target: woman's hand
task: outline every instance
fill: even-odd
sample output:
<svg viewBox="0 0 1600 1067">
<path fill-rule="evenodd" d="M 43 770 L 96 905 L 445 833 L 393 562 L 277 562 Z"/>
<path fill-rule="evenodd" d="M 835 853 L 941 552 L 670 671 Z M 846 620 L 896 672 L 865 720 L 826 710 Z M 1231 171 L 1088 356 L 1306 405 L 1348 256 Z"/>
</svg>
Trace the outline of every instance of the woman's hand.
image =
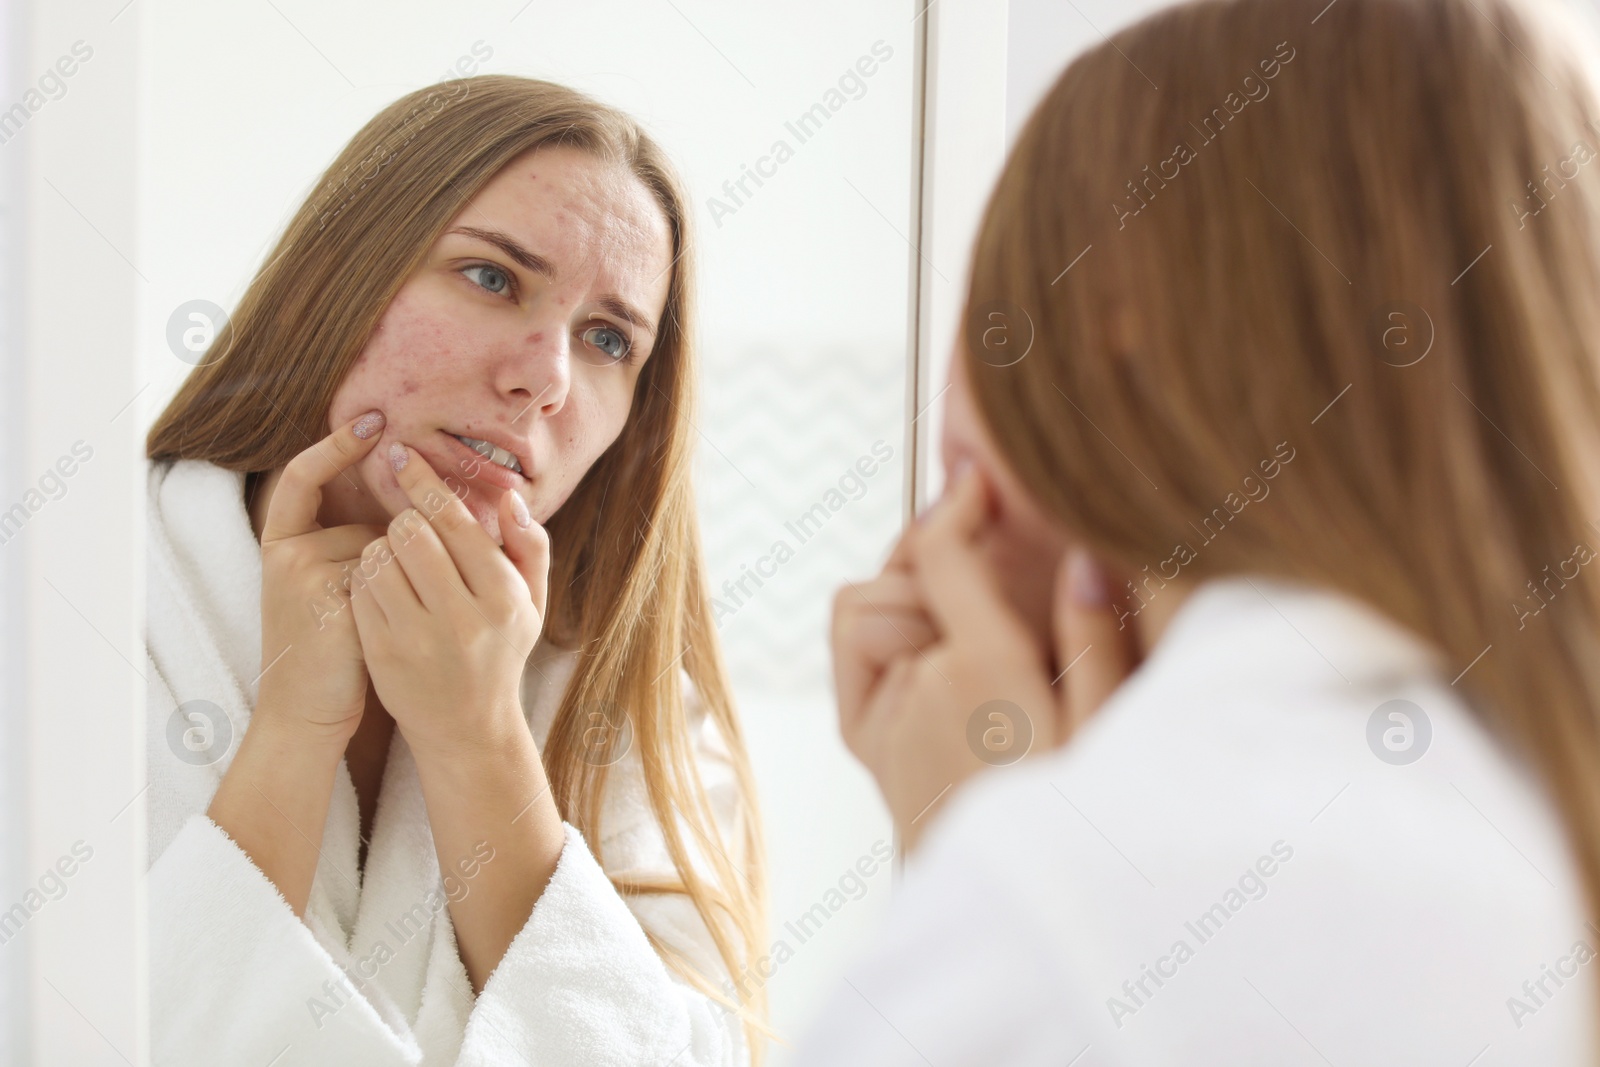
<svg viewBox="0 0 1600 1067">
<path fill-rule="evenodd" d="M 545 529 L 532 521 L 521 498 L 509 489 L 500 502 L 500 526 L 505 545 L 503 552 L 456 495 L 416 452 L 397 442 L 390 447 L 398 481 L 414 505 L 393 518 L 386 533 L 368 545 L 357 571 L 353 598 L 356 626 L 375 691 L 419 759 L 461 751 L 486 752 L 527 730 L 519 693 L 527 659 L 542 629 L 547 597 L 549 545 Z"/>
<path fill-rule="evenodd" d="M 391 520 L 388 534 L 371 544 L 358 571 L 354 600 L 356 620 L 375 690 L 414 754 L 441 871 L 453 869 L 470 854 L 489 860 L 474 878 L 471 891 L 449 903 L 457 946 L 475 993 L 481 992 L 553 875 L 564 845 L 564 828 L 521 706 L 521 679 L 545 618 L 550 554 L 547 535 L 512 489 L 503 495 L 498 512 L 504 553 L 425 460 L 397 442 L 390 447 L 398 481 L 414 505 Z"/>
<path fill-rule="evenodd" d="M 986 490 L 978 470 L 968 467 L 917 525 L 905 533 L 877 580 L 842 590 L 835 601 L 833 632 L 834 663 L 842 733 L 849 748 L 875 776 L 907 851 L 955 786 L 986 767 L 1014 763 L 1030 752 L 1048 751 L 1064 743 L 1133 668 L 1130 634 L 1120 632 L 1103 577 L 1085 552 L 1070 549 L 1056 573 L 1053 619 L 1055 659 L 1061 673 L 1051 681 L 1052 663 L 1002 596 L 974 542 L 987 521 Z"/>
<path fill-rule="evenodd" d="M 207 809 L 207 816 L 241 847 L 282 894 L 296 915 L 304 915 L 317 866 L 336 770 L 365 707 L 369 679 L 348 593 L 347 575 L 366 544 L 383 533 L 383 527 L 355 524 L 322 529 L 317 520 L 324 485 L 347 471 L 369 452 L 383 424 L 382 413 L 371 412 L 345 425 L 290 460 L 276 480 L 261 533 L 263 669 L 251 722 Z"/>
<path fill-rule="evenodd" d="M 317 523 L 323 487 L 367 456 L 383 425 L 382 413 L 374 412 L 347 423 L 295 456 L 284 468 L 272 493 L 260 538 L 262 569 L 262 672 L 252 727 L 286 728 L 290 736 L 342 751 L 359 723 L 365 704 L 369 678 L 350 602 L 348 573 L 369 543 L 384 533 L 383 526 L 355 524 L 324 528 Z"/>
</svg>

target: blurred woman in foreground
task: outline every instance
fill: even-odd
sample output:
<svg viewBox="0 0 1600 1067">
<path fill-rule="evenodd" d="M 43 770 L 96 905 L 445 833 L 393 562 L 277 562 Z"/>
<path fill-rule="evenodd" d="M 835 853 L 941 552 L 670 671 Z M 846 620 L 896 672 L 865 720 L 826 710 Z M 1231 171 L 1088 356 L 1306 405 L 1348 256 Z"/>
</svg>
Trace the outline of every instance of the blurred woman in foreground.
<svg viewBox="0 0 1600 1067">
<path fill-rule="evenodd" d="M 886 930 L 820 1018 L 802 1061 L 811 1064 L 1593 1064 L 1600 839 L 1600 597 L 1592 571 L 1600 504 L 1600 213 L 1593 90 L 1551 29 L 1504 0 L 1230 0 L 1178 6 L 1122 32 L 1068 66 L 1016 142 L 981 226 L 943 448 L 952 479 L 944 497 L 905 537 L 878 578 L 840 594 L 834 636 L 842 731 L 878 780 L 913 857 Z M 998 322 L 1014 342 L 1001 353 L 987 344 Z"/>
</svg>

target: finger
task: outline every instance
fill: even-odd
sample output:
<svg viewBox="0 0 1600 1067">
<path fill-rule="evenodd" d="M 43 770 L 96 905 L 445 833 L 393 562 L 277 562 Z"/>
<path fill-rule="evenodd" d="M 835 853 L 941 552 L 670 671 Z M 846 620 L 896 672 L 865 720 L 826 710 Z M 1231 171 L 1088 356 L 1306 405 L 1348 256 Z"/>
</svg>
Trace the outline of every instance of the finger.
<svg viewBox="0 0 1600 1067">
<path fill-rule="evenodd" d="M 373 524 L 348 524 L 317 530 L 307 536 L 308 547 L 314 550 L 318 558 L 333 561 L 358 560 L 368 544 L 387 533 L 387 527 Z"/>
<path fill-rule="evenodd" d="M 387 635 L 389 626 L 387 617 L 373 590 L 367 587 L 354 576 L 349 591 L 350 601 L 359 639 L 365 649 L 376 647 L 376 642 Z M 359 571 L 361 560 L 350 561 L 352 576 Z"/>
<path fill-rule="evenodd" d="M 524 579 L 533 603 L 541 619 L 545 616 L 548 593 L 549 572 L 551 555 L 548 534 L 544 526 L 534 521 L 525 501 L 515 489 L 507 489 L 500 504 L 500 527 L 505 554 Z"/>
<path fill-rule="evenodd" d="M 861 616 L 853 626 L 851 639 L 858 654 L 867 663 L 882 664 L 898 656 L 925 650 L 937 642 L 940 635 L 932 620 L 924 613 L 892 610 L 885 613 Z"/>
<path fill-rule="evenodd" d="M 397 560 L 388 538 L 383 536 L 367 547 L 357 568 L 353 588 L 368 594 L 378 603 L 387 619 L 393 621 L 425 611 L 403 567 Z"/>
<path fill-rule="evenodd" d="M 1057 570 L 1054 603 L 1054 621 L 1058 679 L 1058 701 L 1063 704 L 1063 731 L 1058 741 L 1066 740 L 1130 674 L 1134 666 L 1130 630 L 1126 629 L 1112 600 L 1110 583 L 1104 570 L 1087 550 L 1078 545 L 1068 550 Z"/>
<path fill-rule="evenodd" d="M 908 572 L 886 572 L 867 582 L 849 582 L 839 593 L 841 607 L 848 612 L 871 613 L 876 611 L 893 609 L 922 611 L 924 607 L 922 593 L 913 575 Z"/>
<path fill-rule="evenodd" d="M 462 598 L 470 596 L 456 565 L 433 525 L 417 508 L 405 508 L 390 521 L 386 536 L 395 559 L 388 565 L 402 570 L 421 605 L 430 613 L 444 614 L 460 606 Z"/>
<path fill-rule="evenodd" d="M 1024 626 L 1002 598 L 994 578 L 974 543 L 988 516 L 987 489 L 977 468 L 969 464 L 957 475 L 942 498 L 911 533 L 911 552 L 917 581 L 934 622 L 953 639 L 976 638 L 986 644 L 1003 643 L 1016 647 L 1029 647 L 1032 643 Z"/>
<path fill-rule="evenodd" d="M 848 744 L 853 744 L 854 724 L 863 706 L 866 694 L 879 671 L 879 665 L 866 659 L 858 653 L 854 640 L 854 633 L 857 616 L 846 607 L 847 598 L 858 595 L 848 586 L 837 591 L 833 603 L 829 646 L 835 693 L 841 729 Z"/>
<path fill-rule="evenodd" d="M 833 643 L 834 680 L 841 727 L 848 741 L 853 744 L 858 725 L 868 712 L 869 701 L 875 700 L 885 674 L 895 663 L 920 658 L 923 650 L 936 642 L 938 636 L 926 615 L 915 618 L 906 613 L 892 611 L 883 615 L 862 615 L 836 626 Z"/>
<path fill-rule="evenodd" d="M 896 711 L 908 684 L 915 664 L 913 656 L 902 656 L 894 660 L 878 673 L 851 722 L 841 721 L 841 730 L 852 753 L 872 770 L 878 762 L 874 754 L 883 747 L 894 724 Z M 887 790 L 880 781 L 880 787 L 887 797 Z"/>
<path fill-rule="evenodd" d="M 909 709 L 904 708 L 904 695 L 910 685 L 919 661 L 916 655 L 905 655 L 896 658 L 888 664 L 869 696 L 863 717 L 863 726 L 868 736 L 882 736 L 892 728 L 900 715 Z"/>
<path fill-rule="evenodd" d="M 493 589 L 503 580 L 503 557 L 492 539 L 462 502 L 419 453 L 399 442 L 391 442 L 390 459 L 398 483 L 435 531 L 453 561 L 469 591 L 477 597 Z"/>
<path fill-rule="evenodd" d="M 868 595 L 860 586 L 848 582 L 836 592 L 833 602 L 829 642 L 835 694 L 842 728 L 849 740 L 853 726 L 863 708 L 867 695 L 883 668 L 882 660 L 865 656 L 857 638 L 863 607 L 870 611 Z"/>
<path fill-rule="evenodd" d="M 883 566 L 883 572 L 909 573 L 912 566 L 909 531 L 904 531 L 897 539 L 890 553 Z"/>
<path fill-rule="evenodd" d="M 319 528 L 317 517 L 321 502 L 322 487 L 366 456 L 381 435 L 384 419 L 382 411 L 371 411 L 345 424 L 292 458 L 284 468 L 270 499 L 261 537 L 261 544 L 303 534 Z"/>
<path fill-rule="evenodd" d="M 310 602 L 311 609 L 318 621 L 318 630 L 322 629 L 328 615 L 337 615 L 342 608 L 342 602 L 353 600 L 358 582 L 357 573 L 361 563 L 361 554 L 366 546 L 359 546 L 352 557 L 340 560 L 329 560 L 330 570 L 323 583 L 323 591 Z M 338 567 L 336 575 L 330 568 L 334 566 Z"/>
<path fill-rule="evenodd" d="M 891 656 L 928 646 L 937 636 L 934 625 L 923 607 L 921 596 L 910 575 L 886 574 L 866 583 L 849 582 L 836 593 L 831 631 L 835 662 L 835 681 L 842 700 L 849 694 L 859 695 Z"/>
</svg>

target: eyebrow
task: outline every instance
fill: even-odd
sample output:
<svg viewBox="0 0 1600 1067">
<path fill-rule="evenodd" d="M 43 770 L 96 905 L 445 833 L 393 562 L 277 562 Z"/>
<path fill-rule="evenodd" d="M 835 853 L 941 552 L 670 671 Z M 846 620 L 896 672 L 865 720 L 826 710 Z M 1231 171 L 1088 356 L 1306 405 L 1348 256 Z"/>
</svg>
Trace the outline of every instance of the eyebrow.
<svg viewBox="0 0 1600 1067">
<path fill-rule="evenodd" d="M 512 260 L 529 271 L 552 280 L 556 274 L 555 266 L 547 259 L 525 248 L 509 235 L 501 231 L 469 227 L 459 227 L 448 232 L 466 236 L 491 244 L 502 250 Z M 608 296 L 596 301 L 602 308 L 638 329 L 646 331 L 654 335 L 656 331 L 654 323 L 631 305 L 615 296 Z"/>
<path fill-rule="evenodd" d="M 499 248 L 509 257 L 524 268 L 547 278 L 553 278 L 556 272 L 552 262 L 526 249 L 507 234 L 499 231 L 482 229 L 474 227 L 459 227 L 449 232 L 470 237 L 493 245 Z"/>
<path fill-rule="evenodd" d="M 637 311 L 629 304 L 615 297 L 607 296 L 596 302 L 605 310 L 629 323 L 636 328 L 654 335 L 656 331 L 655 325 L 648 318 Z"/>
</svg>

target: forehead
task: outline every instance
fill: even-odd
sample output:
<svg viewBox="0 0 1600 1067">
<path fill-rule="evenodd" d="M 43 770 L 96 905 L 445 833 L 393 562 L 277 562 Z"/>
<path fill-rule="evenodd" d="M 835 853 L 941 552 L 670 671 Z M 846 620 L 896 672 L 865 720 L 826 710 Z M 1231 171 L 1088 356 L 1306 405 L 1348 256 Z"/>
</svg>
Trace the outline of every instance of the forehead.
<svg viewBox="0 0 1600 1067">
<path fill-rule="evenodd" d="M 671 232 L 658 198 L 625 165 L 609 162 L 586 150 L 562 145 L 540 147 L 515 158 L 484 186 L 452 224 L 501 230 L 555 265 L 558 283 L 575 282 L 620 292 L 654 310 L 664 303 L 669 281 L 667 270 L 671 262 Z"/>
</svg>

